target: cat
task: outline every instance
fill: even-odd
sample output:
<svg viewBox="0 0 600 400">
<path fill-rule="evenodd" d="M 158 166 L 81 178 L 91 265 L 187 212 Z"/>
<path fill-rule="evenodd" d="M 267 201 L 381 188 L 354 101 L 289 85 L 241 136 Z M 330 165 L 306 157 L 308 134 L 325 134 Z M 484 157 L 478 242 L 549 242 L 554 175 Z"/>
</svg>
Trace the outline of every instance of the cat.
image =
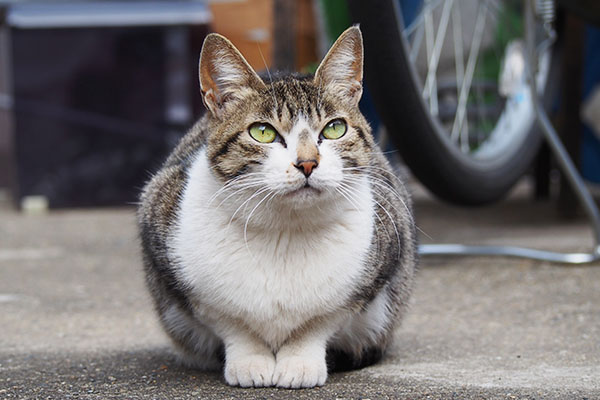
<svg viewBox="0 0 600 400">
<path fill-rule="evenodd" d="M 417 264 L 415 231 L 409 196 L 374 141 L 368 124 L 357 106 L 362 94 L 363 60 L 362 34 L 357 26 L 348 28 L 333 45 L 313 76 L 289 75 L 261 79 L 229 40 L 215 33 L 206 36 L 200 55 L 199 78 L 206 113 L 184 137 L 158 173 L 146 185 L 141 195 L 138 216 L 147 283 L 161 322 L 185 364 L 206 370 L 223 369 L 227 384 L 240 386 L 300 388 L 324 385 L 329 370 L 361 368 L 379 361 L 392 340 L 393 332 L 407 307 Z"/>
</svg>

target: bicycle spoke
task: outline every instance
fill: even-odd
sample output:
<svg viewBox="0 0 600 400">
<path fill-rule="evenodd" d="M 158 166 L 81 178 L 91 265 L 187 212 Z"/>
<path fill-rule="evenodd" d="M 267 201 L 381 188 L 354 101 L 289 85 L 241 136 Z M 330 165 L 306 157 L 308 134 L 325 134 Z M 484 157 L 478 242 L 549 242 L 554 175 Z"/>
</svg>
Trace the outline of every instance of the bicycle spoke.
<svg viewBox="0 0 600 400">
<path fill-rule="evenodd" d="M 428 54 L 428 67 L 426 80 L 423 94 L 430 103 L 430 110 L 433 116 L 438 116 L 438 102 L 437 79 L 436 74 L 443 42 L 445 37 L 449 19 L 453 4 L 453 0 L 447 0 L 444 5 L 433 47 L 430 54 Z"/>
<path fill-rule="evenodd" d="M 464 77 L 464 59 L 463 36 L 462 31 L 461 10 L 459 6 L 457 6 L 452 8 L 452 17 L 453 37 L 456 77 L 456 99 L 460 98 L 460 89 L 462 85 Z M 464 125 L 464 129 L 468 132 L 468 118 Z"/>
<path fill-rule="evenodd" d="M 409 56 L 412 63 L 415 63 L 419 53 L 421 46 L 424 34 L 424 29 L 423 24 L 419 25 L 417 30 L 414 36 L 411 47 Z"/>
<path fill-rule="evenodd" d="M 418 27 L 423 25 L 424 19 L 424 13 L 420 13 L 417 17 L 408 27 L 404 29 L 403 33 L 405 37 L 409 37 L 411 34 L 415 32 Z M 426 0 L 430 7 L 431 7 L 431 11 L 435 10 L 442 2 L 442 0 Z"/>
<path fill-rule="evenodd" d="M 432 57 L 434 42 L 434 32 L 433 19 L 432 14 L 433 12 L 430 5 L 432 0 L 426 0 L 424 8 L 424 24 L 426 44 L 426 49 L 427 63 L 428 65 Z M 427 100 L 429 104 L 430 112 L 432 111 L 432 97 L 428 95 L 424 95 L 425 100 Z"/>
<path fill-rule="evenodd" d="M 466 109 L 468 97 L 470 90 L 473 76 L 482 40 L 487 8 L 479 3 L 477 16 L 475 24 L 474 32 L 469 53 L 465 75 L 461 88 L 459 97 L 456 117 L 455 117 L 451 133 L 451 139 L 456 142 L 460 134 L 460 146 L 463 151 L 468 151 L 468 137 L 465 136 L 462 130 L 466 113 Z"/>
</svg>

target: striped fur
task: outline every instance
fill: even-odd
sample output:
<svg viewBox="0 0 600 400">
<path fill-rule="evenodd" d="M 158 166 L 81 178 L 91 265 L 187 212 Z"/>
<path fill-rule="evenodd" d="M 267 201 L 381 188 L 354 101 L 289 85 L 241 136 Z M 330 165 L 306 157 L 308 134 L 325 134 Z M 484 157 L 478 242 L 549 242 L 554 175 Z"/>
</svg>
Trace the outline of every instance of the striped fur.
<svg viewBox="0 0 600 400">
<path fill-rule="evenodd" d="M 353 27 L 342 34 L 317 71 L 316 76 L 280 75 L 267 80 L 258 77 L 228 40 L 215 34 L 207 38 L 201 55 L 200 78 L 204 100 L 209 112 L 191 129 L 143 191 L 138 214 L 147 282 L 162 324 L 188 365 L 206 369 L 223 368 L 228 384 L 250 386 L 310 387 L 324 384 L 328 369 L 360 368 L 381 359 L 408 304 L 416 264 L 415 235 L 408 194 L 372 138 L 369 125 L 358 110 L 362 76 L 362 40 L 358 28 Z M 249 126 L 255 122 L 268 123 L 279 132 L 274 143 L 259 143 L 248 134 Z M 329 121 L 342 118 L 348 126 L 345 135 L 335 140 L 323 138 L 322 130 Z M 309 157 L 316 165 L 308 175 L 296 162 Z"/>
</svg>

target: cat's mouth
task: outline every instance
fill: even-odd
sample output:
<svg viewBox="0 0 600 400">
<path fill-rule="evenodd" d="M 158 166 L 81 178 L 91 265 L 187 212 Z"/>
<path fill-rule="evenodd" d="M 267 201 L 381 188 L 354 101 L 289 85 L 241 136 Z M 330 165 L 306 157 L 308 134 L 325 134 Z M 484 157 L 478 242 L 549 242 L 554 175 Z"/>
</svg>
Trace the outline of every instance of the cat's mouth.
<svg viewBox="0 0 600 400">
<path fill-rule="evenodd" d="M 287 198 L 288 197 L 297 196 L 304 196 L 317 195 L 321 193 L 321 190 L 318 189 L 312 186 L 307 182 L 306 182 L 304 186 L 286 193 Z"/>
</svg>

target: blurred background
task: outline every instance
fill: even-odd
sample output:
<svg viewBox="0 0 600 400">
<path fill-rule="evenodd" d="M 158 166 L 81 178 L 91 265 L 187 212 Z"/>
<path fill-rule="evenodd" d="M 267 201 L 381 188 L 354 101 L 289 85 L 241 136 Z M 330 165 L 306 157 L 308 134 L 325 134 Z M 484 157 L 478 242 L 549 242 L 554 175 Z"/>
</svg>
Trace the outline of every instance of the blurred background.
<svg viewBox="0 0 600 400">
<path fill-rule="evenodd" d="M 193 122 L 204 113 L 197 80 L 197 61 L 203 39 L 211 30 L 223 34 L 233 42 L 257 71 L 268 68 L 313 72 L 332 41 L 353 21 L 345 0 L 298 0 L 126 1 L 5 1 L 0 1 L 0 194 L 16 207 L 31 210 L 53 208 L 134 204 L 142 186 Z M 589 184 L 600 183 L 600 89 L 600 36 L 597 29 L 582 22 L 579 26 L 580 57 L 575 60 L 580 72 L 573 78 L 581 84 L 581 90 L 566 101 L 580 103 L 582 111 L 576 116 L 584 121 L 569 133 L 574 142 L 570 149 Z M 361 106 L 373 126 L 384 149 L 395 157 L 373 105 L 367 88 Z M 473 25 L 475 8 L 464 3 L 459 9 L 464 26 Z M 403 0 L 405 13 L 421 1 Z M 491 47 L 494 39 L 489 33 L 481 45 Z M 546 167 L 545 178 L 553 176 L 551 165 Z M 418 58 L 415 63 L 426 69 L 426 63 Z M 474 36 L 465 28 L 466 42 Z M 440 66 L 447 56 L 442 52 Z M 498 31 L 493 25 L 487 32 Z M 545 191 L 538 184 L 539 194 Z"/>
</svg>

